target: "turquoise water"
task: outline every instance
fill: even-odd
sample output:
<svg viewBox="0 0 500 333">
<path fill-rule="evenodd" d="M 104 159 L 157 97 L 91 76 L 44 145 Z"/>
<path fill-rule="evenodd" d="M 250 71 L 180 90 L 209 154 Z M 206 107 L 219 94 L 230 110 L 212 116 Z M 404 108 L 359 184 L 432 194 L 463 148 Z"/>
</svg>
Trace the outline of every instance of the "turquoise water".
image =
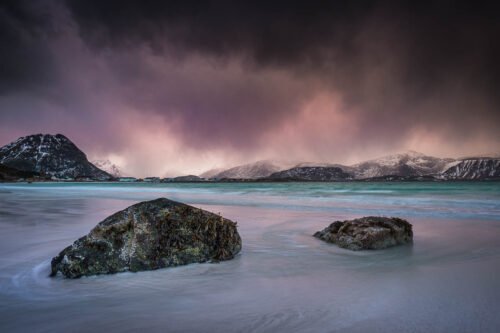
<svg viewBox="0 0 500 333">
<path fill-rule="evenodd" d="M 92 183 L 88 184 L 62 183 L 22 184 L 5 185 L 0 187 L 2 191 L 15 190 L 23 193 L 40 191 L 54 195 L 75 195 L 83 197 L 111 197 L 141 200 L 163 196 L 176 200 L 184 201 L 194 204 L 218 205 L 257 206 L 269 208 L 279 208 L 297 210 L 306 209 L 332 211 L 347 214 L 360 214 L 422 216 L 437 218 L 468 218 L 500 220 L 500 182 L 382 182 L 380 183 L 180 183 L 174 184 L 134 183 L 130 184 L 114 183 Z"/>
<path fill-rule="evenodd" d="M 498 332 L 500 327 L 500 191 L 500 182 L 399 183 L 281 183 L 155 184 L 87 183 L 0 184 L 0 332 L 134 331 L 141 330 L 168 332 Z M 107 216 L 134 203 L 159 197 L 166 197 L 222 214 L 238 223 L 244 249 L 236 259 L 224 263 L 194 265 L 148 272 L 122 274 L 70 280 L 48 278 L 50 259 Z M 366 215 L 401 216 L 414 224 L 414 244 L 380 251 L 351 252 L 317 240 L 310 235 L 335 220 Z"/>
</svg>

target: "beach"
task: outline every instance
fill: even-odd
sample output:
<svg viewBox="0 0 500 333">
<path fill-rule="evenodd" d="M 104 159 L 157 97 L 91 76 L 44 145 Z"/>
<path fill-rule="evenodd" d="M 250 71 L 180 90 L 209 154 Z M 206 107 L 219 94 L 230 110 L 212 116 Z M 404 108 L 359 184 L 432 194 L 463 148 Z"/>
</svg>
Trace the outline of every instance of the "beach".
<svg viewBox="0 0 500 333">
<path fill-rule="evenodd" d="M 500 182 L 403 182 L 347 183 L 185 183 L 174 184 L 66 183 L 0 184 L 0 332 L 86 332 L 90 331 L 221 332 L 498 332 L 500 322 Z M 242 251 L 234 260 L 218 263 L 195 264 L 152 271 L 95 276 L 72 280 L 60 277 L 50 278 L 50 260 L 73 241 L 86 234 L 104 218 L 136 202 L 164 197 L 218 213 L 236 222 L 243 241 Z M 377 251 L 349 251 L 313 238 L 312 234 L 334 221 L 370 215 L 399 216 L 413 224 L 414 244 Z"/>
</svg>

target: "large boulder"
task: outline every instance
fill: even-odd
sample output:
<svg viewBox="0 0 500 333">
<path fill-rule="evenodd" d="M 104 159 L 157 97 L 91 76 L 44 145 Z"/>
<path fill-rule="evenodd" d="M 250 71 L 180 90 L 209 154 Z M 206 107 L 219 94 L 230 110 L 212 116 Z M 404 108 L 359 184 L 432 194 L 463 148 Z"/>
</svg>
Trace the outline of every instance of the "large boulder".
<svg viewBox="0 0 500 333">
<path fill-rule="evenodd" d="M 51 276 L 55 276 L 59 272 L 67 278 L 76 278 L 88 275 L 105 274 L 129 271 L 133 272 L 210 261 L 214 262 L 232 259 L 241 249 L 241 240 L 235 223 L 218 215 L 181 203 L 162 198 L 154 200 L 138 203 L 110 216 L 101 222 L 85 236 L 77 240 L 51 260 Z"/>
<path fill-rule="evenodd" d="M 340 221 L 335 221 L 323 230 L 315 233 L 314 237 L 318 238 L 327 242 L 336 244 L 340 247 L 355 251 L 360 250 L 369 249 L 373 250 L 386 248 L 407 243 L 412 242 L 413 236 L 412 225 L 405 220 L 398 218 L 394 218 L 370 216 L 352 220 Z"/>
</svg>

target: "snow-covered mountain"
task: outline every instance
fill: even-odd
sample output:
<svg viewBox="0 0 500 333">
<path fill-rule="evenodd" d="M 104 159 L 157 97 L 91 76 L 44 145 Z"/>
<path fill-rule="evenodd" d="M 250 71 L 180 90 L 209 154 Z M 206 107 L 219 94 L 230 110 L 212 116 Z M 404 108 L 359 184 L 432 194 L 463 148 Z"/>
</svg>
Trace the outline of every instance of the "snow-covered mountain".
<svg viewBox="0 0 500 333">
<path fill-rule="evenodd" d="M 283 178 L 306 180 L 326 181 L 356 179 L 367 179 L 384 177 L 389 176 L 398 176 L 393 179 L 399 179 L 407 177 L 414 177 L 438 174 L 459 162 L 453 159 L 432 157 L 413 151 L 409 151 L 405 153 L 394 154 L 348 166 L 338 164 L 324 163 L 301 163 L 288 170 L 282 170 L 270 176 L 269 178 L 278 179 Z"/>
<path fill-rule="evenodd" d="M 0 148 L 0 163 L 13 168 L 24 171 L 35 172 L 59 179 L 78 179 L 87 178 L 97 180 L 107 180 L 111 178 L 109 174 L 90 163 L 87 159 L 86 155 L 79 149 L 67 138 L 62 134 L 52 135 L 37 134 L 19 138 L 15 141 Z"/>
<path fill-rule="evenodd" d="M 440 178 L 447 179 L 468 179 L 472 180 L 481 179 L 500 179 L 500 159 L 490 158 L 472 158 L 459 161 L 454 165 L 450 167 L 442 173 Z"/>
<path fill-rule="evenodd" d="M 276 172 L 270 175 L 267 179 L 274 180 L 284 180 L 307 181 L 330 181 L 347 180 L 352 179 L 352 175 L 346 172 L 339 167 L 307 166 L 301 167 L 295 167 L 287 170 Z"/>
<path fill-rule="evenodd" d="M 202 177 L 221 179 L 227 178 L 238 179 L 255 179 L 259 178 L 273 180 L 333 181 L 338 180 L 426 180 L 439 179 L 444 180 L 453 179 L 487 179 L 500 178 L 500 168 L 499 164 L 500 158 L 482 157 L 473 157 L 465 159 L 441 158 L 430 156 L 414 151 L 389 155 L 348 166 L 330 163 L 319 163 L 307 162 L 297 163 L 269 161 L 261 161 L 243 165 L 221 171 L 217 170 L 211 170 L 201 175 Z"/>
<path fill-rule="evenodd" d="M 109 160 L 94 160 L 96 161 L 92 161 L 92 164 L 96 166 L 98 168 L 106 172 L 116 178 L 122 177 L 122 173 L 118 166 L 114 164 Z"/>
<path fill-rule="evenodd" d="M 353 174 L 356 179 L 361 179 L 386 176 L 390 175 L 401 176 L 419 176 L 435 174 L 439 174 L 450 166 L 450 163 L 454 163 L 455 159 L 444 158 L 440 158 L 429 156 L 413 151 L 409 151 L 409 152 L 391 155 L 359 163 L 351 166 L 345 167 L 345 170 Z"/>
<path fill-rule="evenodd" d="M 267 178 L 275 180 L 280 179 L 310 180 L 321 181 L 344 180 L 354 179 L 359 180 L 363 179 L 370 180 L 426 180 L 439 179 L 443 180 L 476 179 L 500 179 L 500 158 L 493 158 L 483 157 L 462 159 L 442 158 L 435 157 L 412 151 L 390 155 L 348 166 L 324 163 L 301 163 L 290 169 L 275 173 Z"/>
<path fill-rule="evenodd" d="M 274 162 L 265 160 L 238 166 L 213 174 L 210 178 L 222 179 L 226 178 L 239 179 L 254 179 L 259 178 L 266 177 L 270 175 L 275 172 L 282 170 L 280 166 Z"/>
<path fill-rule="evenodd" d="M 348 166 L 330 163 L 314 163 L 310 162 L 294 163 L 280 163 L 273 161 L 261 161 L 235 167 L 221 171 L 211 170 L 201 175 L 202 177 L 221 179 L 225 178 L 240 179 L 249 179 L 266 178 L 270 180 L 303 180 L 326 181 L 355 179 L 353 180 L 395 180 L 468 179 L 498 178 L 499 169 L 498 162 L 499 158 L 480 157 L 463 159 L 441 158 L 430 156 L 414 151 L 402 153 L 389 155 Z"/>
</svg>

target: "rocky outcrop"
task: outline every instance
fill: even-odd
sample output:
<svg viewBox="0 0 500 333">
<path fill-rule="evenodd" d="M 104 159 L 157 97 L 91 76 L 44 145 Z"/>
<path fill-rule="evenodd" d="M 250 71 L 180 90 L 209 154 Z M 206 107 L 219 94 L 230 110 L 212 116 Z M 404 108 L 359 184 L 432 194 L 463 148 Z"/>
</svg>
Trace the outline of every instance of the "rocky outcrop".
<svg viewBox="0 0 500 333">
<path fill-rule="evenodd" d="M 43 179 L 39 173 L 19 170 L 14 168 L 9 167 L 2 164 L 0 164 L 0 182 L 8 181 L 29 180 L 41 180 Z"/>
<path fill-rule="evenodd" d="M 405 220 L 398 218 L 377 217 L 371 216 L 352 220 L 340 221 L 336 221 L 323 230 L 315 233 L 314 237 L 318 238 L 327 242 L 336 244 L 340 247 L 352 250 L 373 250 L 382 249 L 411 242 L 413 237 L 412 225 Z"/>
<path fill-rule="evenodd" d="M 0 148 L 0 163 L 12 168 L 24 171 L 37 173 L 58 179 L 66 179 L 77 180 L 81 179 L 100 180 L 108 180 L 112 177 L 89 162 L 85 154 L 73 143 L 63 135 L 59 134 L 55 135 L 50 135 L 38 134 L 19 138 L 15 141 Z"/>
<path fill-rule="evenodd" d="M 195 175 L 188 175 L 186 176 L 180 176 L 170 179 L 170 181 L 177 182 L 200 182 L 205 180 Z"/>
<path fill-rule="evenodd" d="M 51 275 L 55 276 L 59 273 L 68 278 L 76 278 L 88 275 L 105 274 L 129 271 L 133 272 L 196 263 L 220 261 L 232 259 L 241 249 L 241 240 L 235 223 L 218 215 L 181 203 L 162 198 L 154 200 L 138 203 L 110 216 L 100 223 L 87 235 L 79 239 L 51 260 Z"/>
</svg>

